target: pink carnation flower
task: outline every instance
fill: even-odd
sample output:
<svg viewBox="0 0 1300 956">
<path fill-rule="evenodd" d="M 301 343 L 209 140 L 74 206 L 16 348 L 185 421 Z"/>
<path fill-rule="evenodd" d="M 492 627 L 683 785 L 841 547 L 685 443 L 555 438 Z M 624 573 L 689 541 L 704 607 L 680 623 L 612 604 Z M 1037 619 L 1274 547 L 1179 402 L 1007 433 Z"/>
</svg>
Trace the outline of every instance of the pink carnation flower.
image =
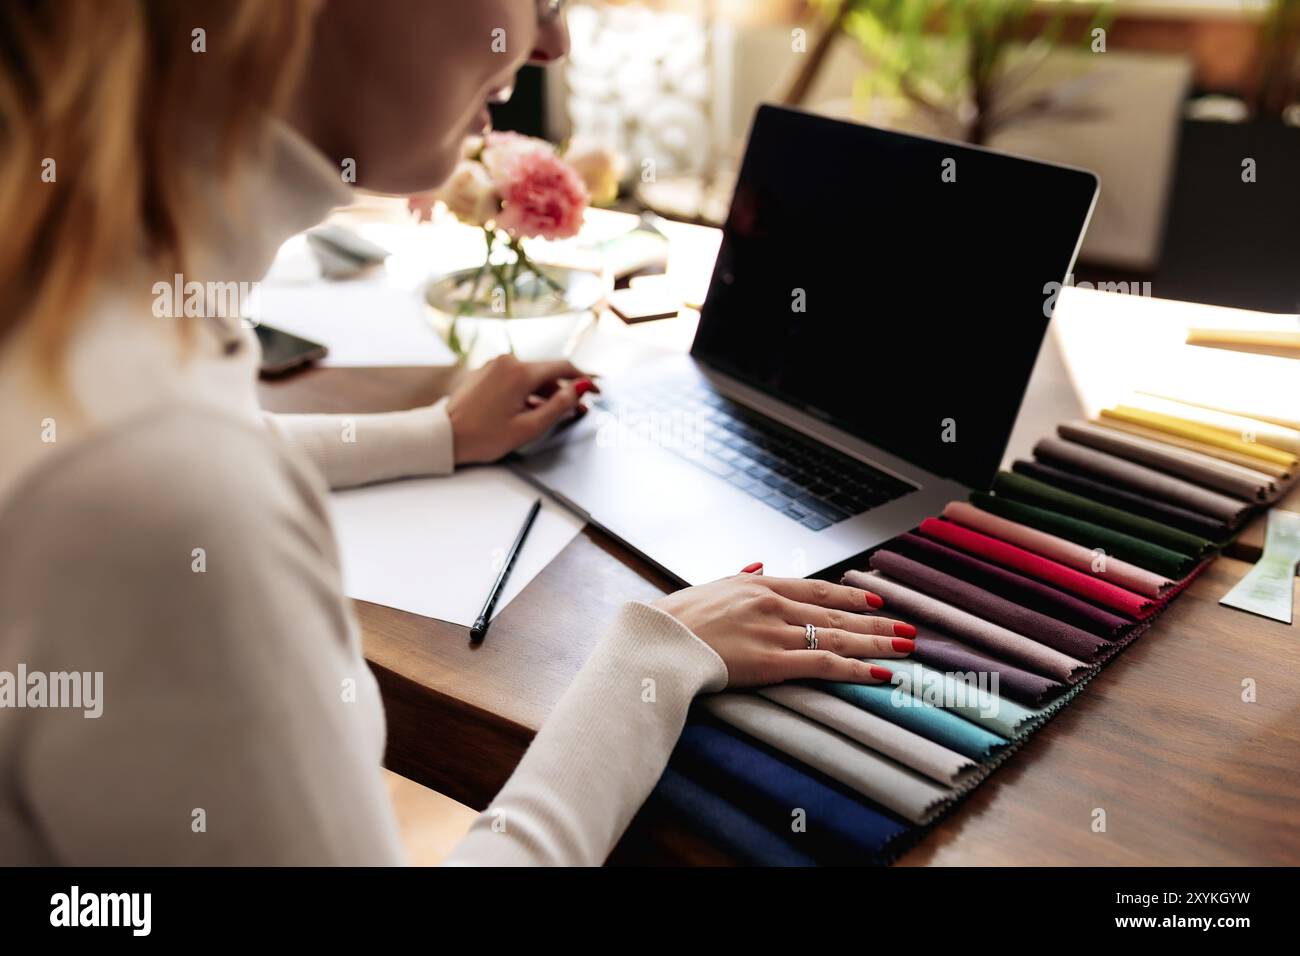
<svg viewBox="0 0 1300 956">
<path fill-rule="evenodd" d="M 555 154 L 555 148 L 547 141 L 513 132 L 492 131 L 487 134 L 482 143 L 480 160 L 492 176 L 499 181 L 510 178 L 510 170 L 513 164 L 524 155 L 536 153 Z"/>
<path fill-rule="evenodd" d="M 579 174 L 558 156 L 550 145 L 542 141 L 507 133 L 494 133 L 489 136 L 482 160 L 495 183 L 502 202 L 501 211 L 496 218 L 496 225 L 517 238 L 565 239 L 576 235 L 582 224 L 584 210 L 589 202 L 589 194 Z"/>
</svg>

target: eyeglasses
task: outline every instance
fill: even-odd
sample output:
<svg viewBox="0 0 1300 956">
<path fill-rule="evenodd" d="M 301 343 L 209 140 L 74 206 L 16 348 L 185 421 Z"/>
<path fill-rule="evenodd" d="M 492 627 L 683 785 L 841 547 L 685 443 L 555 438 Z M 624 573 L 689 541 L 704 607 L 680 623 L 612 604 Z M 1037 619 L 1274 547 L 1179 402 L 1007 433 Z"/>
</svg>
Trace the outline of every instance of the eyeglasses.
<svg viewBox="0 0 1300 956">
<path fill-rule="evenodd" d="M 560 18 L 567 0 L 537 0 L 537 10 L 539 23 L 546 25 L 554 22 Z"/>
</svg>

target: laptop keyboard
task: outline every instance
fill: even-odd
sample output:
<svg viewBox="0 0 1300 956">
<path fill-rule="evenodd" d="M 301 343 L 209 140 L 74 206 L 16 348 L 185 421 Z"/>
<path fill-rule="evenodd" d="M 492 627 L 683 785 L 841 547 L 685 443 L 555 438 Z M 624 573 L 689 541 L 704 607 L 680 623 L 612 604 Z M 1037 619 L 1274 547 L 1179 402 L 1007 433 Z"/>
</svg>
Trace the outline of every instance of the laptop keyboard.
<svg viewBox="0 0 1300 956">
<path fill-rule="evenodd" d="M 704 384 L 664 384 L 646 388 L 622 400 L 598 398 L 596 406 L 619 417 L 633 432 L 726 481 L 799 524 L 817 531 L 915 491 L 914 486 L 832 449 L 724 397 Z"/>
</svg>

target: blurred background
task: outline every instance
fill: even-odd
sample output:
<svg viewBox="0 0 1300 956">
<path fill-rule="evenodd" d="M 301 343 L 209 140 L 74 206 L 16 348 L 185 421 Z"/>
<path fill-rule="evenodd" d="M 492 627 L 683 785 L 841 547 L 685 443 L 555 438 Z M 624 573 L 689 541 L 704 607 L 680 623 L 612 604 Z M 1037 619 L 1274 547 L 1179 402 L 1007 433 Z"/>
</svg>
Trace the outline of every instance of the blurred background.
<svg viewBox="0 0 1300 956">
<path fill-rule="evenodd" d="M 1286 313 L 1300 312 L 1300 11 L 1298 0 L 700 0 L 575 0 L 566 8 L 573 53 L 563 64 L 527 69 L 513 100 L 494 115 L 496 128 L 608 147 L 625 160 L 614 208 L 703 224 L 723 220 L 750 119 L 759 102 L 778 102 L 883 126 L 911 130 L 1092 169 L 1104 186 L 1075 277 L 1076 283 L 1121 283 L 1166 298 Z"/>
</svg>

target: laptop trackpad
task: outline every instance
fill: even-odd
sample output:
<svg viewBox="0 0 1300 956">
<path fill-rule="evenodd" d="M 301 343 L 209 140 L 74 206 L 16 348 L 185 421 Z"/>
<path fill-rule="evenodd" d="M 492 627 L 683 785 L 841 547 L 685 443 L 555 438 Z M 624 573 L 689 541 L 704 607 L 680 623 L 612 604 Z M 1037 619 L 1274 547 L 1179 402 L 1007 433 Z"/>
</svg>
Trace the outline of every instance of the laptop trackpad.
<svg viewBox="0 0 1300 956">
<path fill-rule="evenodd" d="M 790 539 L 812 535 L 785 516 L 752 500 L 726 482 L 623 429 L 607 414 L 593 413 L 562 437 L 535 452 L 517 465 L 520 470 L 683 581 L 698 583 L 732 574 L 753 560 L 766 559 L 772 573 L 800 576 L 816 569 L 802 565 Z"/>
</svg>

